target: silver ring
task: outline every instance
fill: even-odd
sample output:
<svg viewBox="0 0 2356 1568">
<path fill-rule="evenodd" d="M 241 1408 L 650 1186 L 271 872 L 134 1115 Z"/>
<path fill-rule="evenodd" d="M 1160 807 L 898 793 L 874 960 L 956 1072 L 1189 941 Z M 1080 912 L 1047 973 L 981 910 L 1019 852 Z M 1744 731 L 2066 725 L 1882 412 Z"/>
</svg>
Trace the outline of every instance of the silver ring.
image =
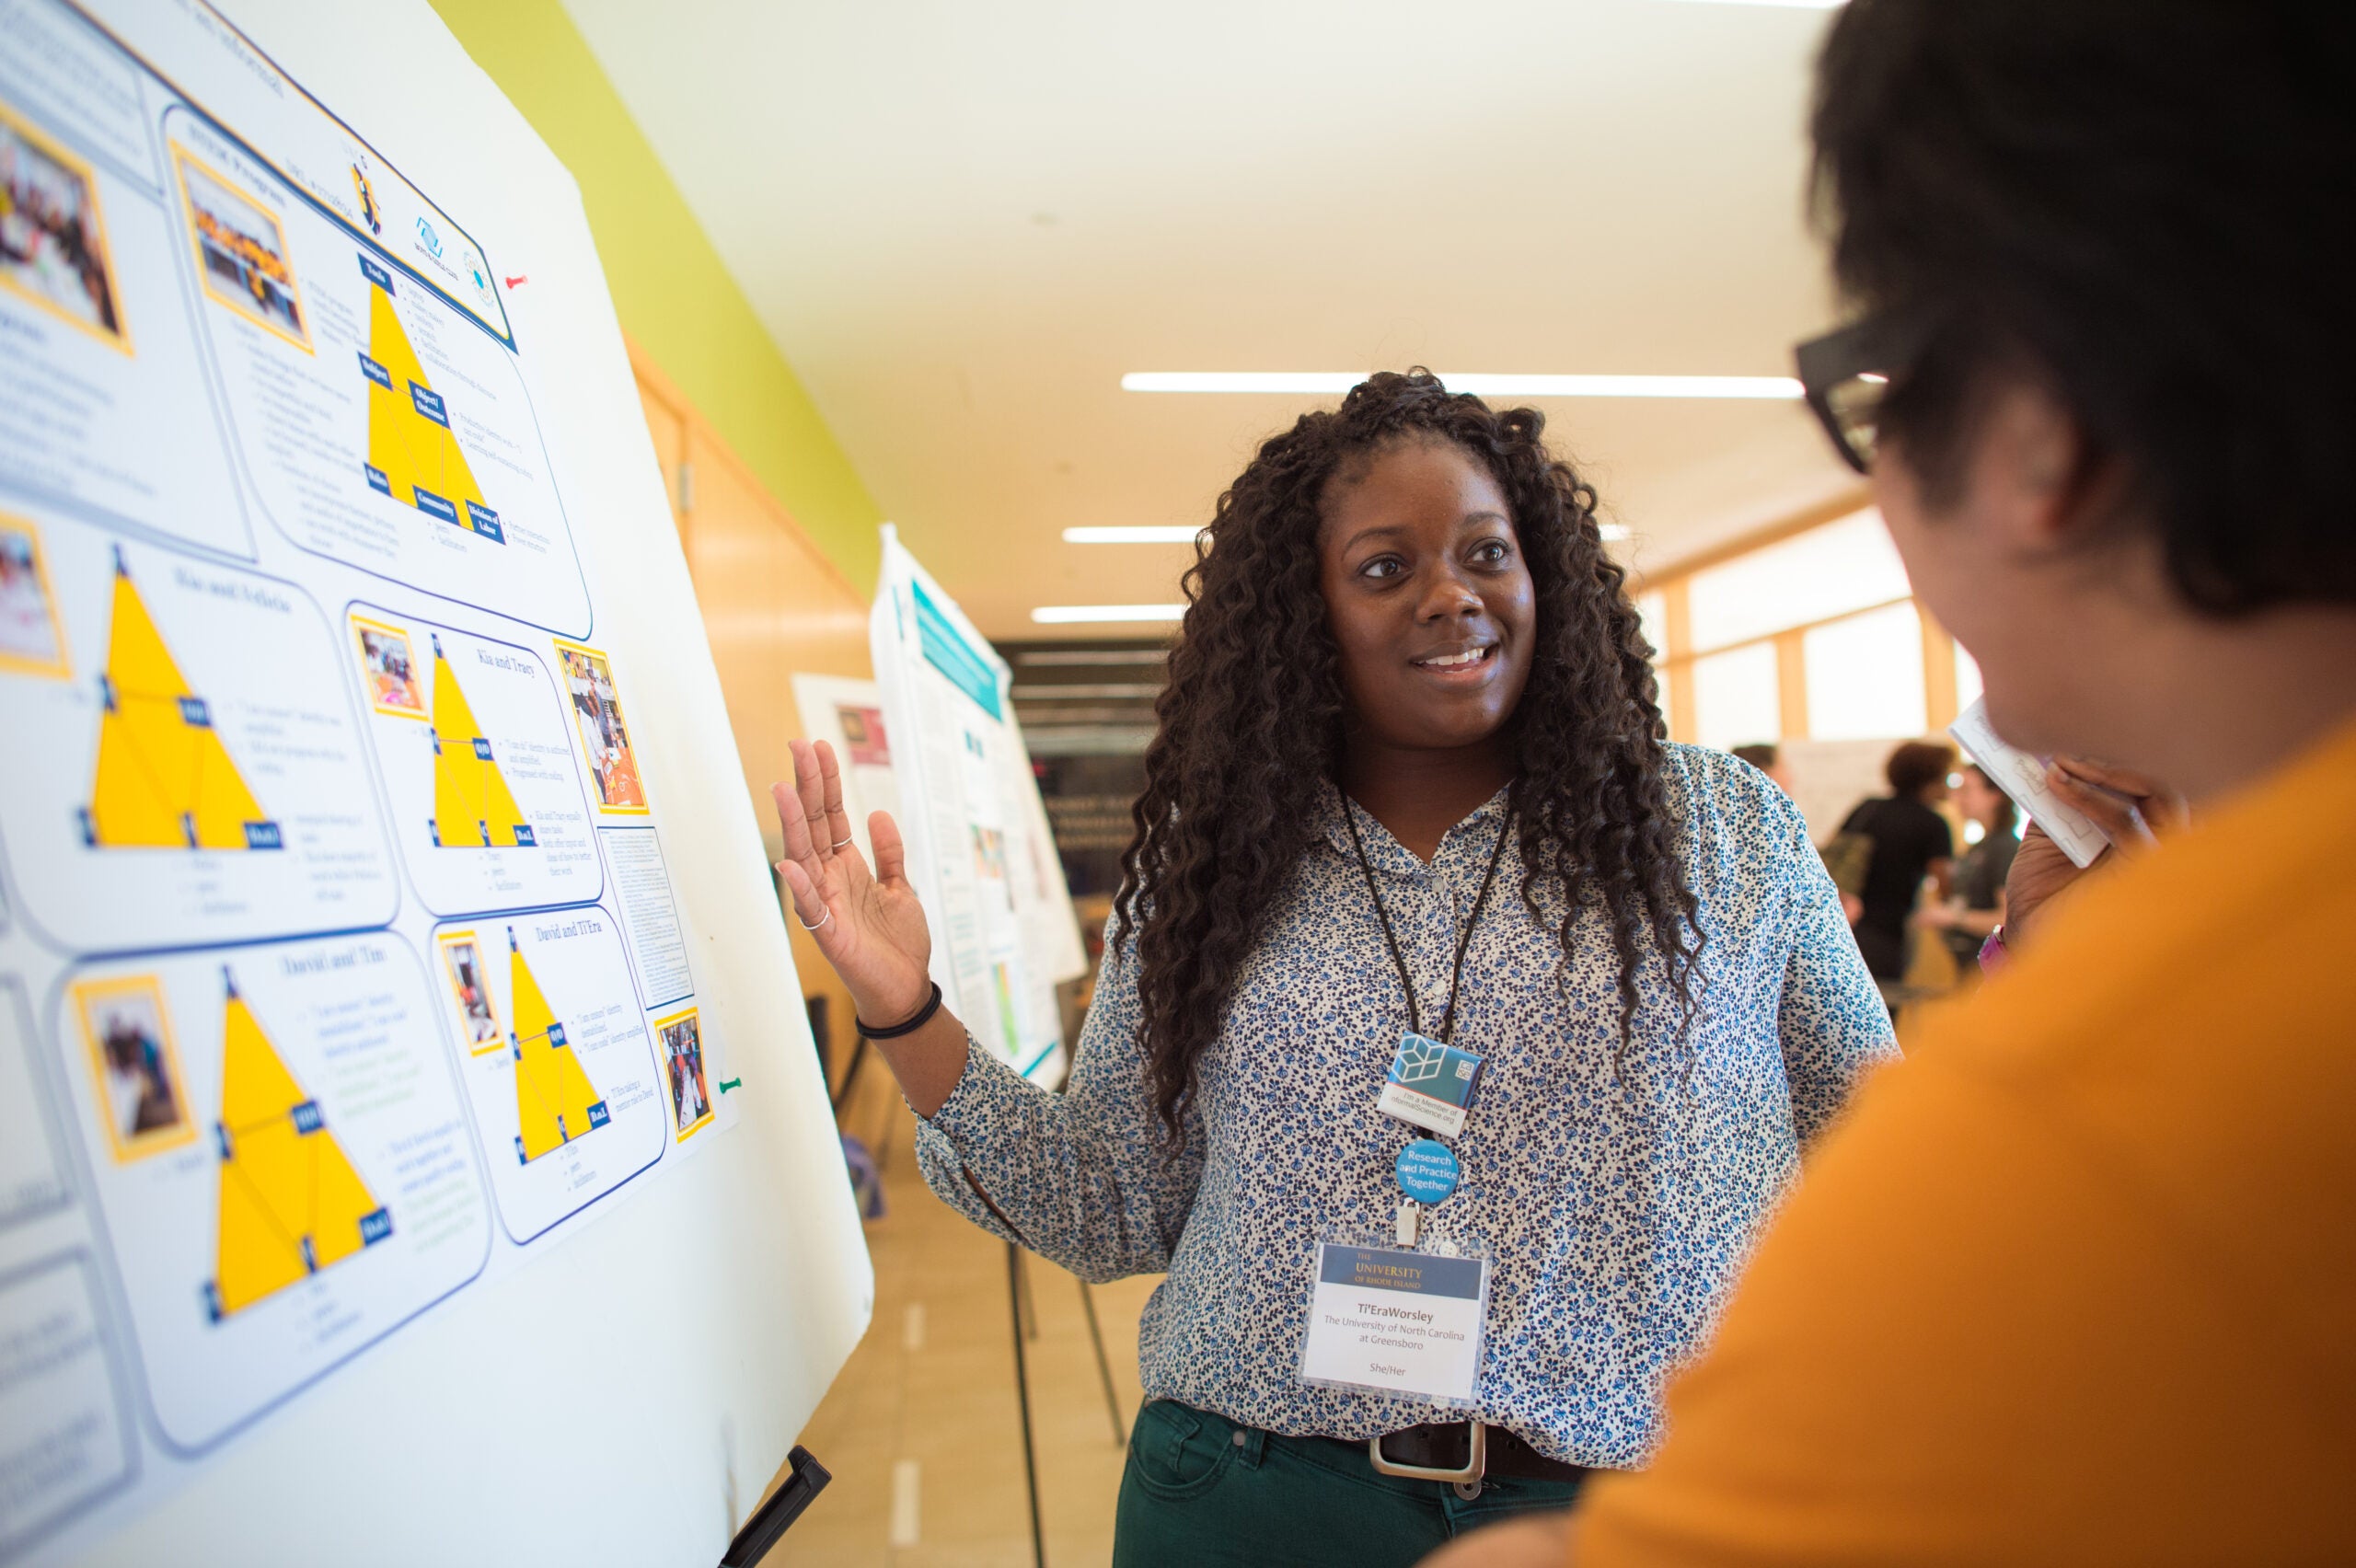
<svg viewBox="0 0 2356 1568">
<path fill-rule="evenodd" d="M 801 923 L 804 931 L 814 931 L 824 927 L 832 917 L 832 913 L 830 907 L 823 914 L 820 921 L 814 924 L 799 922 L 799 918 L 797 914 L 797 923 Z"/>
<path fill-rule="evenodd" d="M 848 837 L 839 841 L 834 841 L 830 847 L 833 849 L 839 849 L 850 846 L 854 841 L 851 837 Z"/>
</svg>

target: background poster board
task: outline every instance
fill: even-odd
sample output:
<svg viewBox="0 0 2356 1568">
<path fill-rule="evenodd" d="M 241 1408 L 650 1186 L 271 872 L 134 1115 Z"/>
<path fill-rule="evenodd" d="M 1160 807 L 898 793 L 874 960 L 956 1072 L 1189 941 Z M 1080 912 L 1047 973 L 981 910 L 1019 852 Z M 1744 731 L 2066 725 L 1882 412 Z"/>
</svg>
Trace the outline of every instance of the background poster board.
<svg viewBox="0 0 2356 1568">
<path fill-rule="evenodd" d="M 875 681 L 797 672 L 791 678 L 795 702 L 809 739 L 827 741 L 836 753 L 842 778 L 846 809 L 856 846 L 872 869 L 873 856 L 868 830 L 868 815 L 880 809 L 901 820 L 902 805 L 892 761 L 892 732 L 884 715 L 881 688 Z"/>
<path fill-rule="evenodd" d="M 0 21 L 0 178 L 9 185 L 0 275 L 0 1562 L 581 1560 L 710 1562 L 744 1517 L 865 1323 L 872 1283 L 749 801 L 612 306 L 572 180 L 420 0 L 352 8 L 240 0 L 229 17 L 190 0 L 10 0 Z"/>
<path fill-rule="evenodd" d="M 908 848 L 908 868 L 933 929 L 933 976 L 977 1041 L 1029 1078 L 1059 1083 L 1066 1065 L 1055 986 L 1086 974 L 1086 955 L 1034 776 L 1010 699 L 1010 668 L 886 526 L 870 638 L 900 799 L 914 808 L 898 817 Z"/>
</svg>

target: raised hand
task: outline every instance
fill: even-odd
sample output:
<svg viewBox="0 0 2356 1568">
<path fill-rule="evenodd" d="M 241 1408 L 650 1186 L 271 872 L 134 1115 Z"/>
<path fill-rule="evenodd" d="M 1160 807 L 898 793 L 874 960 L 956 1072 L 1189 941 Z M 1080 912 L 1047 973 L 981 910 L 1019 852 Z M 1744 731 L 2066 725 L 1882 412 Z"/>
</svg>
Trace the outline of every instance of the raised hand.
<svg viewBox="0 0 2356 1568">
<path fill-rule="evenodd" d="M 837 759 L 827 743 L 791 742 L 795 776 L 792 787 L 781 782 L 771 787 L 783 834 L 784 858 L 776 864 L 793 901 L 795 914 L 849 990 L 860 1017 L 879 1029 L 898 1023 L 921 1009 L 930 997 L 930 933 L 916 892 L 907 877 L 902 836 L 888 813 L 873 813 L 868 825 L 877 864 L 872 872 L 852 840 Z"/>
</svg>

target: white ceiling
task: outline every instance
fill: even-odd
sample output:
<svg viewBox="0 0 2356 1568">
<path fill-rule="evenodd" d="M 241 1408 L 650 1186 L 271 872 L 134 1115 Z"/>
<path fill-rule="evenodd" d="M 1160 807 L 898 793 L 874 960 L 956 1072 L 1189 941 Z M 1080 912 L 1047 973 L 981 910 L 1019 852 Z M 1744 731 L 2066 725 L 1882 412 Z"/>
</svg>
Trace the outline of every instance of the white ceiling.
<svg viewBox="0 0 2356 1568">
<path fill-rule="evenodd" d="M 1315 398 L 1123 393 L 1126 370 L 1342 370 L 1423 364 L 1468 372 L 1786 375 L 1789 344 L 1831 318 L 1819 253 L 1801 221 L 1807 76 L 1824 11 L 1681 0 L 1192 0 L 1186 4 L 798 0 L 563 0 L 616 86 L 883 508 L 987 634 L 1027 638 L 1035 604 L 1172 601 L 1186 546 L 1067 546 L 1066 525 L 1201 523 L 1255 444 Z M 1654 568 L 1839 493 L 1848 483 L 1799 404 L 1565 399 L 1545 403 L 1553 434 L 1599 485 L 1638 566 Z"/>
</svg>

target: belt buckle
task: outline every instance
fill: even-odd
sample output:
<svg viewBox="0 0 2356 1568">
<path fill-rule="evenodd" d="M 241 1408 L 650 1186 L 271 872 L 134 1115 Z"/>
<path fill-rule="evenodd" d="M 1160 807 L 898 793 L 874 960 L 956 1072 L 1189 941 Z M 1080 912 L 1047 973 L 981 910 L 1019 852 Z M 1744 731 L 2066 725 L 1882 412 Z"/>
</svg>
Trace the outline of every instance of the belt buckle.
<svg viewBox="0 0 2356 1568">
<path fill-rule="evenodd" d="M 1485 1424 L 1474 1418 L 1469 1421 L 1468 1463 L 1461 1469 L 1410 1465 L 1386 1459 L 1382 1450 L 1383 1436 L 1380 1435 L 1369 1440 L 1369 1462 L 1378 1474 L 1452 1483 L 1469 1499 L 1479 1494 L 1485 1471 Z"/>
</svg>

